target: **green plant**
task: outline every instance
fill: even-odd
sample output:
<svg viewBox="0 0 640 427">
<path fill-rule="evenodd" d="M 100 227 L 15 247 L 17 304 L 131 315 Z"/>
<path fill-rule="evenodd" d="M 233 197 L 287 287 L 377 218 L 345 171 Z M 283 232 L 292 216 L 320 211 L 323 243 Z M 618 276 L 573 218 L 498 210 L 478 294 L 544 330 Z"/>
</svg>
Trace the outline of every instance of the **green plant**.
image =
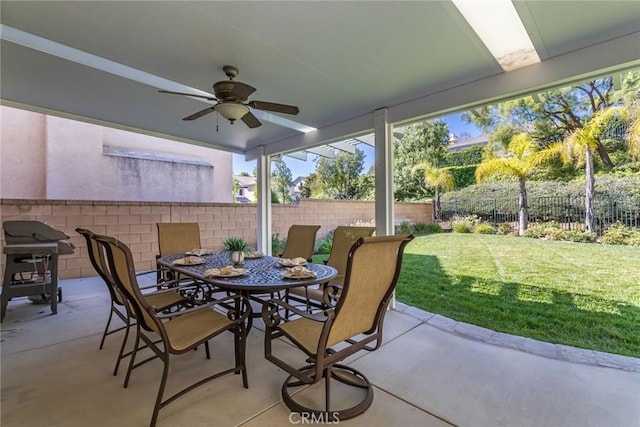
<svg viewBox="0 0 640 427">
<path fill-rule="evenodd" d="M 592 243 L 596 242 L 597 237 L 595 234 L 582 231 L 578 230 L 562 230 L 557 236 L 557 240 L 569 241 L 581 243 Z"/>
<path fill-rule="evenodd" d="M 281 253 L 284 249 L 286 245 L 286 239 L 280 238 L 280 237 L 279 233 L 274 233 L 271 238 L 272 244 L 272 252 L 273 254 L 277 254 Z"/>
<path fill-rule="evenodd" d="M 407 221 L 402 221 L 399 226 L 399 232 L 402 234 L 408 234 L 412 233 L 412 225 Z"/>
<path fill-rule="evenodd" d="M 468 224 L 462 223 L 456 223 L 458 224 L 453 224 L 453 232 L 458 233 L 471 233 L 471 228 Z"/>
<path fill-rule="evenodd" d="M 496 234 L 492 225 L 488 223 L 481 223 L 476 226 L 474 230 L 474 233 L 479 234 Z"/>
<path fill-rule="evenodd" d="M 511 224 L 507 223 L 500 223 L 497 228 L 497 234 L 506 235 L 510 234 L 512 230 L 512 228 Z"/>
<path fill-rule="evenodd" d="M 621 245 L 640 246 L 640 229 L 623 226 L 619 221 L 609 227 L 603 234 L 601 239 L 602 243 L 614 245 Z"/>
<path fill-rule="evenodd" d="M 229 252 L 233 252 L 237 251 L 246 252 L 250 250 L 249 246 L 246 242 L 242 237 L 228 237 L 223 243 L 225 250 Z"/>
<path fill-rule="evenodd" d="M 326 236 L 317 240 L 316 245 L 314 251 L 315 254 L 329 254 L 331 251 L 333 240 L 334 230 L 331 230 Z"/>
<path fill-rule="evenodd" d="M 455 233 L 471 233 L 479 222 L 479 218 L 475 215 L 471 215 L 465 217 L 456 219 L 452 223 L 452 228 Z"/>
<path fill-rule="evenodd" d="M 437 223 L 418 223 L 413 226 L 413 234 L 420 235 L 438 233 L 442 233 L 443 231 L 442 226 Z"/>
</svg>

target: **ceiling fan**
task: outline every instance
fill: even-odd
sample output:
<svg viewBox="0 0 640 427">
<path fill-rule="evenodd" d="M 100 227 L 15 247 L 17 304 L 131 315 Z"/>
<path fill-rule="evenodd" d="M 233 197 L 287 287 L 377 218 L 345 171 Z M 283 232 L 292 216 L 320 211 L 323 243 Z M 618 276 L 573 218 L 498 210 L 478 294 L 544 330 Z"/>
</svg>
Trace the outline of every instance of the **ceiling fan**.
<svg viewBox="0 0 640 427">
<path fill-rule="evenodd" d="M 215 111 L 227 119 L 233 124 L 236 120 L 240 119 L 250 128 L 256 128 L 263 124 L 251 113 L 250 108 L 254 109 L 294 115 L 299 114 L 299 107 L 262 101 L 247 101 L 248 97 L 257 90 L 248 84 L 233 80 L 239 73 L 238 67 L 227 65 L 222 68 L 229 80 L 217 81 L 213 86 L 215 97 L 210 97 L 180 92 L 161 90 L 158 92 L 202 98 L 211 101 L 216 101 L 218 102 L 214 105 L 183 118 L 183 120 L 188 121 L 197 119 Z"/>
</svg>

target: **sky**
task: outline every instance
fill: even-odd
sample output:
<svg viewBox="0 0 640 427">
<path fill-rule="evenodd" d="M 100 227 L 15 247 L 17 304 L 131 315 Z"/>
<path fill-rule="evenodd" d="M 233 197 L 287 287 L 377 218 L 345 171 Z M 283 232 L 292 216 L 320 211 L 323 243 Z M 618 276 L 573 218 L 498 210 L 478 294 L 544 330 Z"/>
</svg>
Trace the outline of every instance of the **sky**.
<svg viewBox="0 0 640 427">
<path fill-rule="evenodd" d="M 441 117 L 448 125 L 450 132 L 460 136 L 464 131 L 472 137 L 481 135 L 481 130 L 474 125 L 464 123 L 459 112 L 448 116 Z M 316 163 L 312 160 L 317 156 L 309 154 L 307 162 L 286 156 L 282 157 L 287 166 L 291 171 L 294 179 L 300 176 L 307 176 L 315 170 Z M 243 172 L 247 172 L 251 175 L 256 166 L 256 161 L 248 162 L 244 161 L 244 155 L 233 154 L 233 174 L 237 175 Z M 357 147 L 365 152 L 365 164 L 364 171 L 368 170 L 374 159 L 374 148 L 365 144 L 359 144 Z"/>
</svg>

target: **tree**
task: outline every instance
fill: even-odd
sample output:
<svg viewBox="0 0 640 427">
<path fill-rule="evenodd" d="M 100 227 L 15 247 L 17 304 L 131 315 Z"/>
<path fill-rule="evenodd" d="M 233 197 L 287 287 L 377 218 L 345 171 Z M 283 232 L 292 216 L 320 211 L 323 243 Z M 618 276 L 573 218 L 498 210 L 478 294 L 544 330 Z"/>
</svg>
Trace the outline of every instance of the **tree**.
<svg viewBox="0 0 640 427">
<path fill-rule="evenodd" d="M 628 112 L 626 108 L 622 107 L 612 107 L 597 112 L 590 121 L 580 128 L 576 129 L 565 138 L 564 145 L 563 158 L 567 161 L 576 161 L 580 166 L 584 164 L 586 177 L 585 200 L 585 231 L 590 233 L 594 231 L 594 205 L 595 184 L 594 161 L 593 156 L 598 147 L 603 145 L 601 139 L 608 123 L 614 120 L 627 120 Z M 632 151 L 633 144 L 630 144 L 630 151 Z"/>
<path fill-rule="evenodd" d="M 339 199 L 358 199 L 363 193 L 363 189 L 359 178 L 364 166 L 365 154 L 363 150 L 356 148 L 354 154 L 346 152 L 342 152 L 331 158 L 321 157 L 315 160 L 317 162 L 315 172 L 317 181 L 320 185 L 325 197 Z"/>
<path fill-rule="evenodd" d="M 419 170 L 423 170 L 423 177 L 425 186 L 429 187 L 434 189 L 434 196 L 435 204 L 434 208 L 436 221 L 440 221 L 440 196 L 441 192 L 446 192 L 454 189 L 455 183 L 453 175 L 449 169 L 445 168 L 437 168 L 428 163 L 420 163 L 422 164 L 415 165 L 411 172 L 413 173 Z"/>
<path fill-rule="evenodd" d="M 239 192 L 240 187 L 240 183 L 238 179 L 234 177 L 233 177 L 232 196 L 234 202 L 237 202 L 237 196 Z"/>
<path fill-rule="evenodd" d="M 640 160 L 640 101 L 637 101 L 629 108 L 630 122 L 627 133 L 628 143 L 628 150 L 631 156 L 635 160 Z"/>
<path fill-rule="evenodd" d="M 476 179 L 480 181 L 497 174 L 502 174 L 518 178 L 519 184 L 519 235 L 523 236 L 527 227 L 528 217 L 527 195 L 526 188 L 526 181 L 538 166 L 548 162 L 560 153 L 562 146 L 557 144 L 551 146 L 545 149 L 540 149 L 539 146 L 529 134 L 521 133 L 512 138 L 507 148 L 507 151 L 501 155 L 494 152 L 489 153 L 478 166 L 476 170 Z"/>
<path fill-rule="evenodd" d="M 400 201 L 424 199 L 432 194 L 423 184 L 423 178 L 411 172 L 414 166 L 423 163 L 428 163 L 437 167 L 441 167 L 444 161 L 449 140 L 449 132 L 447 124 L 443 120 L 438 120 L 434 123 L 424 122 L 413 125 L 407 127 L 402 138 L 394 142 L 394 172 L 395 200 Z"/>
<path fill-rule="evenodd" d="M 593 80 L 574 86 L 542 92 L 536 95 L 502 103 L 498 105 L 489 105 L 462 116 L 467 120 L 479 126 L 487 133 L 510 128 L 518 132 L 527 132 L 544 146 L 563 141 L 572 133 L 582 128 L 599 112 L 616 105 L 628 105 L 636 100 L 640 86 L 640 72 L 636 71 L 623 75 L 621 88 L 616 90 L 611 77 Z M 613 167 L 613 162 L 606 147 L 601 141 L 597 141 L 593 149 L 605 167 Z"/>
<path fill-rule="evenodd" d="M 292 203 L 291 195 L 289 190 L 292 185 L 292 174 L 285 162 L 281 160 L 275 161 L 275 167 L 272 173 L 272 185 L 274 189 L 274 193 L 278 195 L 281 203 Z"/>
</svg>

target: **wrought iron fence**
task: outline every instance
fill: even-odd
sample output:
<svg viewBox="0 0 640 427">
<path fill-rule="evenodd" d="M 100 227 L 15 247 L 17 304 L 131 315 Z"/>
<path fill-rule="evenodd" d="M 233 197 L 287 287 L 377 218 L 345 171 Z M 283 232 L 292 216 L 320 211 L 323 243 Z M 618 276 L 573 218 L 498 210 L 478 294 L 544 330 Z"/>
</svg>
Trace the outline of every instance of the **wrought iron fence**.
<svg viewBox="0 0 640 427">
<path fill-rule="evenodd" d="M 441 221 L 449 222 L 458 217 L 472 215 L 477 215 L 481 220 L 497 225 L 503 223 L 514 224 L 518 222 L 518 199 L 514 198 L 504 198 L 469 200 L 450 199 L 441 201 Z M 528 197 L 528 222 L 544 222 L 555 221 L 567 229 L 579 229 L 583 226 L 585 217 L 585 201 L 584 196 L 567 196 Z M 595 230 L 599 234 L 612 224 L 618 222 L 630 227 L 640 227 L 640 195 L 624 195 L 596 194 L 594 201 L 594 222 Z"/>
</svg>

